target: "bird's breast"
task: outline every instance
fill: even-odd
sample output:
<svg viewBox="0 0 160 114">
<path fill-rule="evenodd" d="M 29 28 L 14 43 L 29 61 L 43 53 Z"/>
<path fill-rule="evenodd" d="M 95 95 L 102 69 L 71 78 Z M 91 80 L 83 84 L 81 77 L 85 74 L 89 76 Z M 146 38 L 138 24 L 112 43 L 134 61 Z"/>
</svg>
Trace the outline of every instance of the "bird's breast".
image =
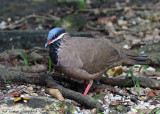
<svg viewBox="0 0 160 114">
<path fill-rule="evenodd" d="M 54 43 L 50 45 L 50 53 L 49 51 L 50 57 L 51 59 L 55 66 L 56 64 L 56 67 L 59 63 L 58 54 L 58 49 L 59 49 L 61 44 L 61 40 L 59 40 Z"/>
</svg>

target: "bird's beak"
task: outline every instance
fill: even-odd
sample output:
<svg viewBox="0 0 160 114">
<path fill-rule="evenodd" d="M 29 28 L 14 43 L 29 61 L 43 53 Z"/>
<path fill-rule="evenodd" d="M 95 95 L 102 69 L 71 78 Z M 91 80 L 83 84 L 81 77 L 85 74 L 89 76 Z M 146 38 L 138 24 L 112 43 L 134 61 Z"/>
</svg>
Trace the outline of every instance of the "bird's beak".
<svg viewBox="0 0 160 114">
<path fill-rule="evenodd" d="M 52 41 L 53 40 L 49 40 L 45 45 L 46 48 Z"/>
</svg>

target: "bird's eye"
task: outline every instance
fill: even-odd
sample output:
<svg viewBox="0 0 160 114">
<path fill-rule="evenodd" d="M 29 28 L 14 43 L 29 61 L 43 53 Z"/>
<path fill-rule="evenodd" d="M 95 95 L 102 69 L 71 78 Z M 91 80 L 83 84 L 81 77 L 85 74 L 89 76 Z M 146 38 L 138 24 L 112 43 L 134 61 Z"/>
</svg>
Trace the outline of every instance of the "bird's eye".
<svg viewBox="0 0 160 114">
<path fill-rule="evenodd" d="M 56 38 L 59 36 L 56 34 L 55 37 Z"/>
</svg>

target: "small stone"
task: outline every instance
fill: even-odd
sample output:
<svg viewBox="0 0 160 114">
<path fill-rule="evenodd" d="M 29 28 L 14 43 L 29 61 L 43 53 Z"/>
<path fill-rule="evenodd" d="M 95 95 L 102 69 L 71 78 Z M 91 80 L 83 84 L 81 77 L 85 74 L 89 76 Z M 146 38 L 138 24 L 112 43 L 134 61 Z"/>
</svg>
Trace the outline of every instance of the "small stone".
<svg viewBox="0 0 160 114">
<path fill-rule="evenodd" d="M 130 110 L 129 114 L 136 114 L 138 112 L 135 108 L 131 108 L 131 112 Z"/>
<path fill-rule="evenodd" d="M 144 106 L 148 107 L 146 108 L 150 107 L 150 103 L 144 103 Z"/>
<path fill-rule="evenodd" d="M 18 89 L 24 89 L 26 87 L 23 85 L 21 85 L 16 88 Z"/>
<path fill-rule="evenodd" d="M 3 90 L 3 92 L 2 90 L 3 94 L 7 93 L 7 90 Z"/>
<path fill-rule="evenodd" d="M 151 67 L 150 67 L 146 69 L 148 70 L 146 71 L 154 71 L 155 73 L 155 68 Z"/>
<path fill-rule="evenodd" d="M 156 107 L 154 105 L 150 105 L 149 108 L 150 109 L 154 109 Z"/>
<path fill-rule="evenodd" d="M 118 25 L 126 25 L 127 23 L 127 21 L 122 20 L 118 20 Z"/>
<path fill-rule="evenodd" d="M 39 89 L 42 87 L 40 86 L 35 87 L 38 89 Z"/>
<path fill-rule="evenodd" d="M 43 88 L 40 90 L 43 92 L 45 92 L 45 89 Z"/>
<path fill-rule="evenodd" d="M 10 91 L 9 89 L 7 93 L 11 93 L 15 91 L 15 89 L 10 89 Z"/>
<path fill-rule="evenodd" d="M 127 44 L 123 46 L 123 48 L 128 49 L 130 48 Z"/>
<path fill-rule="evenodd" d="M 121 100 L 123 98 L 120 96 L 116 96 L 118 97 L 113 97 L 112 96 L 111 101 L 113 101 Z"/>
<path fill-rule="evenodd" d="M 11 88 L 11 85 L 9 85 L 5 86 L 9 89 Z"/>
<path fill-rule="evenodd" d="M 92 114 L 96 114 L 96 108 L 95 108 L 91 110 L 91 112 Z"/>
<path fill-rule="evenodd" d="M 7 19 L 8 22 L 11 22 L 12 19 L 9 17 Z"/>
<path fill-rule="evenodd" d="M 26 88 L 28 89 L 26 90 L 33 91 L 33 87 L 31 86 Z"/>
<path fill-rule="evenodd" d="M 132 41 L 132 45 L 139 44 L 142 42 L 141 39 L 133 39 Z"/>
<path fill-rule="evenodd" d="M 24 103 L 27 103 L 27 100 L 23 100 Z"/>
<path fill-rule="evenodd" d="M 135 25 L 136 25 L 136 21 L 132 21 L 132 24 Z"/>
<path fill-rule="evenodd" d="M 160 104 L 157 104 L 156 107 L 160 108 Z"/>
<path fill-rule="evenodd" d="M 38 96 L 38 94 L 36 93 L 31 93 L 32 96 Z"/>
<path fill-rule="evenodd" d="M 122 26 L 122 29 L 126 29 L 125 30 L 129 28 L 126 26 Z"/>
</svg>

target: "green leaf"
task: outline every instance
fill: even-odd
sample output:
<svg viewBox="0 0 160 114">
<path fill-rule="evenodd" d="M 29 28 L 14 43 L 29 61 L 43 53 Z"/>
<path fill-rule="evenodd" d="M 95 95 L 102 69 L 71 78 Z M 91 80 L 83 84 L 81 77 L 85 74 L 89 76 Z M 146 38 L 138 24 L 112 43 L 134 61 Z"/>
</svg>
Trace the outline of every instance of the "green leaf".
<svg viewBox="0 0 160 114">
<path fill-rule="evenodd" d="M 52 63 L 51 58 L 49 58 L 49 72 L 51 72 L 51 67 Z"/>
<path fill-rule="evenodd" d="M 22 52 L 18 50 L 15 51 L 19 54 L 20 54 L 24 61 L 26 66 L 29 66 L 27 56 L 28 55 L 22 54 Z"/>
<path fill-rule="evenodd" d="M 156 69 L 156 72 L 160 72 L 160 69 Z"/>
<path fill-rule="evenodd" d="M 11 83 L 13 81 L 6 81 L 5 84 Z"/>
<path fill-rule="evenodd" d="M 139 68 L 139 73 L 143 67 L 141 65 Z"/>
<path fill-rule="evenodd" d="M 78 8 L 80 10 L 84 9 L 86 6 L 85 0 L 77 0 Z"/>
<path fill-rule="evenodd" d="M 140 86 L 138 78 L 136 81 L 136 87 L 138 88 L 138 92 L 140 92 Z"/>
<path fill-rule="evenodd" d="M 27 55 L 21 55 L 24 60 L 26 66 L 29 66 L 28 62 Z"/>
<path fill-rule="evenodd" d="M 132 81 L 136 81 L 135 80 L 133 73 L 133 69 L 131 68 L 130 67 L 129 71 L 128 71 L 131 76 L 132 80 Z"/>
<path fill-rule="evenodd" d="M 99 106 L 96 100 L 92 97 L 90 97 L 94 102 L 95 103 L 97 108 L 99 107 Z M 97 113 L 101 114 L 105 114 L 99 110 L 98 109 Z"/>
<path fill-rule="evenodd" d="M 134 66 L 134 68 L 141 68 L 138 66 Z"/>
<path fill-rule="evenodd" d="M 127 78 L 129 75 L 130 73 L 131 75 L 132 69 L 133 68 L 130 68 L 127 73 L 125 78 Z"/>
<path fill-rule="evenodd" d="M 140 97 L 138 97 L 139 100 L 144 100 Z"/>
<path fill-rule="evenodd" d="M 142 65 L 145 70 L 145 72 L 147 72 L 147 68 L 150 67 L 146 65 Z"/>
<path fill-rule="evenodd" d="M 160 107 L 156 112 L 155 114 L 160 114 Z"/>
<path fill-rule="evenodd" d="M 94 102 L 96 105 L 97 108 L 98 106 L 98 104 L 96 100 L 92 97 L 90 97 Z"/>
<path fill-rule="evenodd" d="M 153 109 L 149 114 L 154 114 L 158 109 L 158 107 L 157 107 Z"/>
</svg>

